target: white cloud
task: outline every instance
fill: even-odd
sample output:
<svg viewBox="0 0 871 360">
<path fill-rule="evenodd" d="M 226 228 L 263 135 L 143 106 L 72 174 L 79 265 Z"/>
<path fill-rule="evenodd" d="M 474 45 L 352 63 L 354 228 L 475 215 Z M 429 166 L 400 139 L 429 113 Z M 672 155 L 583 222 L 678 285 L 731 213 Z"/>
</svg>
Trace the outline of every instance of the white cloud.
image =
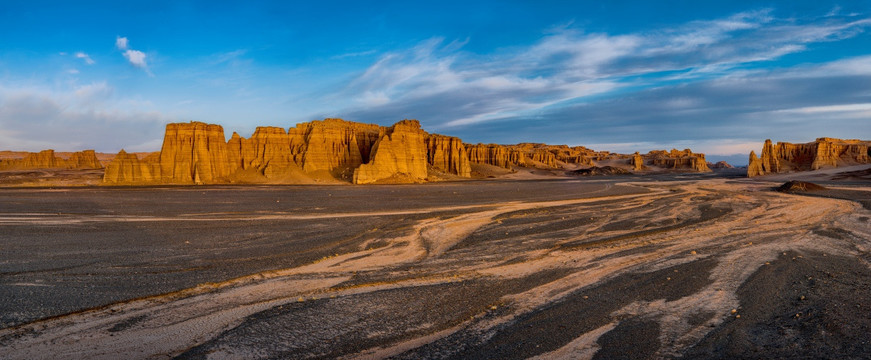
<svg viewBox="0 0 871 360">
<path fill-rule="evenodd" d="M 86 64 L 91 65 L 95 64 L 95 61 L 87 54 L 83 52 L 76 52 L 75 55 L 76 58 L 82 59 L 84 60 Z"/>
<path fill-rule="evenodd" d="M 813 43 L 836 41 L 856 36 L 871 25 L 871 19 L 818 17 L 799 19 L 774 17 L 774 10 L 764 9 L 739 13 L 719 19 L 692 21 L 678 26 L 624 34 L 588 33 L 566 26 L 552 28 L 535 43 L 484 55 L 463 51 L 462 45 L 468 41 L 445 43 L 443 38 L 432 38 L 407 49 L 384 54 L 346 87 L 337 97 L 354 100 L 341 112 L 363 121 L 384 121 L 385 117 L 416 116 L 432 129 L 452 127 L 455 133 L 465 126 L 534 118 L 559 108 L 587 102 L 596 102 L 597 96 L 628 88 L 636 94 L 645 89 L 721 79 L 744 81 L 760 76 L 770 77 L 813 76 L 817 75 L 762 71 L 754 63 L 776 60 L 786 55 L 813 50 Z M 654 111 L 669 112 L 689 117 L 711 105 L 709 101 L 689 95 L 650 103 Z M 862 59 L 830 64 L 842 72 L 871 72 L 871 62 Z M 633 121 L 657 115 L 653 113 L 638 113 Z M 828 69 L 817 67 L 812 71 L 833 73 Z"/>
<path fill-rule="evenodd" d="M 116 36 L 116 48 L 120 50 L 127 50 L 128 48 L 128 39 L 125 37 Z"/>
<path fill-rule="evenodd" d="M 854 104 L 843 104 L 837 105 L 815 106 L 803 107 L 780 110 L 774 112 L 778 112 L 808 114 L 846 113 L 858 113 L 865 116 L 871 115 L 871 103 L 858 103 Z"/>
<path fill-rule="evenodd" d="M 84 85 L 58 87 L 0 85 L 0 136 L 0 143 L 4 148 L 26 151 L 36 151 L 51 148 L 61 151 L 71 151 L 87 149 L 114 153 L 122 148 L 131 148 L 154 151 L 160 148 L 146 148 L 162 135 L 163 123 L 179 120 L 156 111 L 152 106 L 116 97 L 112 88 L 103 81 Z"/>
<path fill-rule="evenodd" d="M 67 73 L 70 74 L 76 75 L 74 74 L 79 74 L 79 70 L 75 69 L 71 69 L 67 70 Z"/>
<path fill-rule="evenodd" d="M 148 67 L 146 59 L 147 55 L 141 51 L 129 48 L 129 40 L 125 37 L 116 37 L 116 46 L 119 50 L 123 51 L 122 54 L 132 66 L 142 69 L 150 76 L 154 76 L 153 75 Z"/>
<path fill-rule="evenodd" d="M 146 54 L 140 51 L 136 50 L 126 50 L 123 54 L 125 58 L 129 61 L 131 65 L 141 68 L 147 68 L 146 58 Z"/>
</svg>

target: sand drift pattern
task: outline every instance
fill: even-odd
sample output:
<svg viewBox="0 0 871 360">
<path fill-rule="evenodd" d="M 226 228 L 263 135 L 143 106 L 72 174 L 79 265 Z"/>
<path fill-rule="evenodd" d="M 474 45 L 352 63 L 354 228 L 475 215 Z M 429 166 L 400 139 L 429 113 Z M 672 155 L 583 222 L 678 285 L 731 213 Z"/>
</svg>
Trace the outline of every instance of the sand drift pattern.
<svg viewBox="0 0 871 360">
<path fill-rule="evenodd" d="M 96 232 L 115 226 L 181 226 L 189 230 L 201 223 L 248 224 L 249 232 L 258 222 L 303 224 L 317 230 L 290 232 L 266 243 L 290 251 L 273 259 L 271 269 L 243 276 L 224 275 L 224 279 L 132 300 L 139 294 L 92 309 L 24 323 L 0 330 L 0 343 L 6 358 L 333 358 L 337 357 L 456 358 L 555 358 L 792 356 L 848 357 L 871 353 L 871 343 L 865 338 L 871 322 L 870 213 L 853 202 L 774 193 L 763 185 L 714 180 L 624 185 L 603 182 L 563 196 L 512 195 L 496 185 L 462 184 L 490 194 L 427 207 L 408 205 L 374 211 L 302 211 L 186 212 L 163 217 L 151 214 L 51 215 L 44 212 L 1 214 L 2 228 L 69 226 Z M 22 282 L 38 270 L 3 273 L 5 284 Z M 515 186 L 579 186 L 578 182 L 542 182 Z M 331 239 L 316 234 L 346 224 Z M 273 236 L 269 234 L 235 234 L 237 240 Z M 225 248 L 239 258 L 245 249 Z M 421 189 L 450 191 L 454 185 Z M 157 294 L 163 287 L 141 284 Z M 94 265 L 70 265 L 87 271 Z"/>
</svg>

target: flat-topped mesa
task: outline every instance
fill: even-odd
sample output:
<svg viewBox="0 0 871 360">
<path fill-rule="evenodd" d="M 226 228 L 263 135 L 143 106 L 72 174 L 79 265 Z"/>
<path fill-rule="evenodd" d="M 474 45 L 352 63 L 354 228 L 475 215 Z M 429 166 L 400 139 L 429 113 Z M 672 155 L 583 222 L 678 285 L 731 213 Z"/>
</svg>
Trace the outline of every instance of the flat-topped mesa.
<svg viewBox="0 0 871 360">
<path fill-rule="evenodd" d="M 228 144 L 228 149 L 231 153 L 230 158 L 235 158 L 234 152 L 239 152 L 241 156 L 242 169 L 255 169 L 260 173 L 268 177 L 274 176 L 282 173 L 292 166 L 297 166 L 297 162 L 291 150 L 291 138 L 283 128 L 277 127 L 257 127 L 249 139 L 240 138 L 235 141 L 232 136 Z"/>
<path fill-rule="evenodd" d="M 160 164 L 159 152 L 152 153 L 141 160 L 135 154 L 129 153 L 122 149 L 107 166 L 104 173 L 103 183 L 107 185 L 121 185 L 159 182 Z"/>
<path fill-rule="evenodd" d="M 38 169 L 101 169 L 102 165 L 97 158 L 94 150 L 86 150 L 69 154 L 69 157 L 65 159 L 56 155 L 54 150 L 50 149 L 34 153 L 27 153 L 21 158 L 4 159 L 0 161 L 0 170 L 15 170 Z"/>
<path fill-rule="evenodd" d="M 73 152 L 66 161 L 67 165 L 72 169 L 98 169 L 103 168 L 102 164 L 97 157 L 95 150 L 85 150 L 78 152 Z"/>
<path fill-rule="evenodd" d="M 175 123 L 167 124 L 163 145 L 160 154 L 160 183 L 198 184 L 215 183 L 221 179 L 225 179 L 231 172 L 229 159 L 223 129 L 220 125 L 208 124 L 200 122 L 192 122 L 188 123 Z"/>
<path fill-rule="evenodd" d="M 516 152 L 513 154 L 506 146 L 494 144 L 468 144 L 464 145 L 468 154 L 470 163 L 491 165 L 508 169 L 517 164 L 516 160 L 520 160 L 521 154 Z"/>
<path fill-rule="evenodd" d="M 335 175 L 342 174 L 350 175 L 352 170 L 369 161 L 374 144 L 378 141 L 382 131 L 382 127 L 374 124 L 365 124 L 346 121 L 339 119 L 326 119 L 322 121 L 314 121 L 297 125 L 300 130 L 291 129 L 292 133 L 301 135 L 305 145 L 302 168 L 307 172 L 325 171 Z M 301 143 L 298 148 L 303 148 Z"/>
<path fill-rule="evenodd" d="M 435 134 L 428 134 L 426 138 L 427 161 L 434 169 L 463 177 L 471 177 L 471 167 L 469 161 L 469 156 L 461 139 L 453 137 Z"/>
<path fill-rule="evenodd" d="M 386 129 L 373 147 L 370 161 L 354 170 L 353 180 L 354 184 L 366 184 L 380 182 L 418 182 L 427 179 L 427 153 L 425 139 L 427 135 L 421 128 L 417 120 L 403 120 Z"/>
<path fill-rule="evenodd" d="M 809 171 L 830 168 L 871 163 L 871 141 L 851 139 L 849 140 L 824 137 L 817 139 L 813 142 L 801 144 L 782 142 L 772 145 L 770 138 L 764 142 L 762 154 L 758 160 L 759 166 L 752 165 L 753 155 L 747 173 L 748 177 L 785 172 L 802 171 Z"/>
<path fill-rule="evenodd" d="M 707 165 L 704 154 L 700 153 L 693 153 L 689 148 L 682 151 L 672 149 L 669 153 L 663 150 L 655 151 L 651 151 L 645 155 L 650 161 L 652 165 L 665 168 L 677 170 L 686 170 L 698 172 L 711 172 Z"/>
</svg>

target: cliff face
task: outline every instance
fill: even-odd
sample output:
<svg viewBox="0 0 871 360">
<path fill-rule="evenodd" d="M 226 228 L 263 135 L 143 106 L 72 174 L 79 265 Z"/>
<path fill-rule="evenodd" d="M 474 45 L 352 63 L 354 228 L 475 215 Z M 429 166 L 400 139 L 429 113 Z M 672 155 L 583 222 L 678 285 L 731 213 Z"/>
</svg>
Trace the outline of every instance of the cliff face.
<svg viewBox="0 0 871 360">
<path fill-rule="evenodd" d="M 434 168 L 443 172 L 454 174 L 463 177 L 471 177 L 471 169 L 469 161 L 469 156 L 463 143 L 459 138 L 446 136 L 435 134 L 429 134 L 426 138 L 427 162 Z"/>
<path fill-rule="evenodd" d="M 761 156 L 757 161 L 759 166 L 754 166 L 752 162 L 755 153 L 751 154 L 751 163 L 748 169 L 748 177 L 785 172 L 819 170 L 819 169 L 871 163 L 871 153 L 869 149 L 871 141 L 855 140 L 846 140 L 831 138 L 818 138 L 814 142 L 801 144 L 797 144 L 782 142 L 773 145 L 770 139 L 765 141 Z"/>
<path fill-rule="evenodd" d="M 342 180 L 360 184 L 379 182 L 419 182 L 427 179 L 429 169 L 462 177 L 471 177 L 471 163 L 487 164 L 510 169 L 519 166 L 553 169 L 569 164 L 592 164 L 596 161 L 629 160 L 638 170 L 645 162 L 672 169 L 709 172 L 703 154 L 694 154 L 690 150 L 666 152 L 662 151 L 633 156 L 598 152 L 579 146 L 554 145 L 523 143 L 515 145 L 463 144 L 459 138 L 425 133 L 416 120 L 403 120 L 390 127 L 350 122 L 339 119 L 326 119 L 299 124 L 287 130 L 277 127 L 258 127 L 249 139 L 244 138 L 235 132 L 226 143 L 222 126 L 198 122 L 167 124 L 162 150 L 142 158 L 122 151 L 107 167 L 104 179 L 105 184 L 212 184 L 236 182 L 270 182 L 327 181 Z M 73 157 L 69 161 L 79 164 L 98 163 L 92 150 Z M 27 163 L 52 163 L 51 153 L 33 155 L 21 161 Z"/>
<path fill-rule="evenodd" d="M 689 148 L 682 151 L 673 149 L 669 152 L 664 151 L 651 151 L 645 156 L 650 159 L 654 166 L 677 170 L 686 170 L 698 172 L 711 172 L 707 165 L 704 154 L 698 153 L 693 153 Z"/>
<path fill-rule="evenodd" d="M 159 153 L 154 153 L 141 160 L 134 154 L 127 153 L 122 149 L 106 168 L 103 179 L 103 183 L 109 185 L 114 185 L 144 183 L 154 183 L 159 182 L 160 162 Z"/>
<path fill-rule="evenodd" d="M 402 121 L 389 128 L 376 125 L 348 122 L 338 118 L 299 124 L 287 131 L 277 127 L 258 127 L 249 140 L 234 133 L 226 143 L 222 126 L 197 122 L 168 124 L 161 152 L 142 159 L 123 151 L 108 165 L 104 180 L 105 184 L 212 184 L 251 180 L 252 173 L 264 180 L 279 179 L 289 174 L 308 174 L 314 177 L 369 183 L 383 180 L 416 182 L 427 178 L 427 166 L 463 177 L 469 177 L 471 172 L 467 154 L 458 138 L 426 134 L 415 120 Z"/>
<path fill-rule="evenodd" d="M 94 150 L 86 150 L 79 152 L 74 152 L 66 159 L 56 156 L 54 150 L 42 150 L 38 153 L 26 153 L 22 158 L 4 159 L 0 160 L 0 170 L 50 169 L 99 169 L 103 167 L 97 158 Z"/>
<path fill-rule="evenodd" d="M 160 181 L 164 183 L 199 184 L 214 183 L 219 179 L 227 177 L 231 171 L 223 129 L 220 125 L 207 124 L 199 122 L 167 124 L 163 146 L 160 153 Z"/>
<path fill-rule="evenodd" d="M 290 131 L 301 134 L 305 144 L 303 168 L 307 173 L 321 170 L 333 173 L 357 168 L 362 164 L 369 162 L 372 149 L 378 140 L 382 130 L 380 126 L 372 124 L 364 124 L 349 122 L 339 119 L 327 119 L 323 121 L 315 121 L 301 125 L 299 131 Z M 300 148 L 304 147 L 300 143 Z"/>
<path fill-rule="evenodd" d="M 425 180 L 427 176 L 427 152 L 425 140 L 426 134 L 420 127 L 419 123 L 415 120 L 402 120 L 386 130 L 373 147 L 370 161 L 362 165 L 354 171 L 353 182 L 357 184 L 365 184 L 388 180 L 402 182 L 412 182 Z"/>
</svg>

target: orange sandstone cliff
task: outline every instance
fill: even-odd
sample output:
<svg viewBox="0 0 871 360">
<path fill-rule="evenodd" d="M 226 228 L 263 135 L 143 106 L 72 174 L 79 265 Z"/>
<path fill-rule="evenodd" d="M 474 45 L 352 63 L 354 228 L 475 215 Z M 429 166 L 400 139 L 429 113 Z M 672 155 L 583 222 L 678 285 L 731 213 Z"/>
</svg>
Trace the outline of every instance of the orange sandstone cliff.
<svg viewBox="0 0 871 360">
<path fill-rule="evenodd" d="M 414 120 L 403 120 L 384 131 L 372 149 L 371 161 L 362 165 L 354 171 L 353 182 L 357 184 L 365 184 L 383 181 L 400 182 L 416 182 L 425 180 L 427 176 L 427 159 L 426 134 L 420 127 L 419 123 Z"/>
<path fill-rule="evenodd" d="M 770 139 L 765 141 L 760 158 L 755 153 L 751 151 L 747 173 L 748 177 L 787 172 L 819 170 L 825 168 L 830 168 L 871 163 L 871 141 L 857 140 L 846 140 L 823 137 L 809 143 L 799 144 L 780 142 L 773 144 Z"/>
<path fill-rule="evenodd" d="M 98 159 L 94 150 L 86 150 L 79 152 L 70 153 L 68 157 L 64 158 L 57 156 L 52 149 L 40 151 L 39 153 L 21 153 L 22 157 L 6 158 L 0 160 L 0 170 L 52 169 L 101 169 L 103 167 Z"/>
<path fill-rule="evenodd" d="M 475 145 L 465 144 L 459 138 L 424 132 L 417 120 L 403 120 L 389 127 L 351 122 L 338 119 L 327 119 L 301 123 L 287 130 L 277 127 L 258 127 L 249 139 L 234 133 L 226 142 L 222 126 L 197 122 L 168 124 L 161 150 L 141 158 L 122 150 L 106 168 L 103 183 L 109 185 L 156 184 L 285 183 L 343 181 L 357 184 L 419 182 L 435 179 L 468 178 L 472 176 L 472 164 L 484 164 L 510 169 L 518 166 L 545 169 L 573 168 L 601 164 L 630 164 L 635 171 L 650 170 L 645 164 L 667 171 L 709 171 L 703 154 L 695 154 L 689 150 L 653 151 L 645 155 L 624 155 L 592 150 L 580 146 L 552 145 L 529 143 L 510 145 L 480 144 Z"/>
<path fill-rule="evenodd" d="M 302 178 L 352 181 L 356 183 L 391 182 L 418 182 L 427 179 L 429 168 L 461 177 L 470 177 L 468 157 L 460 139 L 423 132 L 417 120 L 404 120 L 389 128 L 376 125 L 350 122 L 339 119 L 327 119 L 300 124 L 287 130 L 276 127 L 258 127 L 250 139 L 243 138 L 235 133 L 225 143 L 223 127 L 197 122 L 167 124 L 162 150 L 142 159 L 123 151 L 108 165 L 103 180 L 103 184 L 214 184 L 240 182 L 294 182 Z"/>
</svg>

